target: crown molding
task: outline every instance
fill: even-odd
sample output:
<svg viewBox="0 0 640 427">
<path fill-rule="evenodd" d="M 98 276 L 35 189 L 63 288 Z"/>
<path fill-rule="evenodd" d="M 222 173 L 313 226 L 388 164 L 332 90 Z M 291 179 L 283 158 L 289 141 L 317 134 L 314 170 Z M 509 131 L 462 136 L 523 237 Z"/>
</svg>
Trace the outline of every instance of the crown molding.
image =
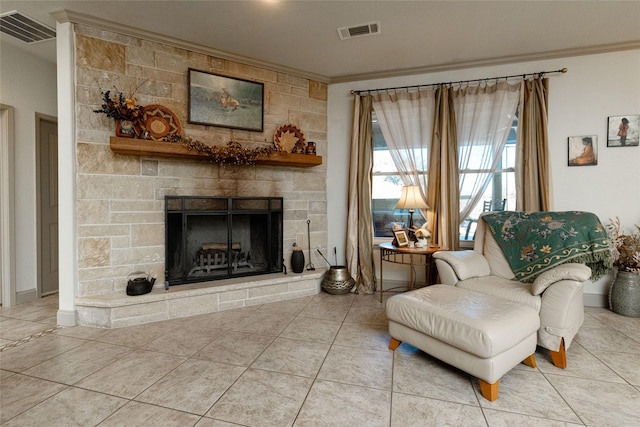
<svg viewBox="0 0 640 427">
<path fill-rule="evenodd" d="M 66 10 L 51 13 L 57 22 L 67 22 L 92 26 L 102 29 L 119 33 L 134 37 L 140 38 L 182 49 L 252 66 L 325 83 L 329 83 L 329 78 L 325 76 L 266 61 L 263 61 L 183 40 L 157 33 L 136 28 L 90 15 Z"/>
<path fill-rule="evenodd" d="M 52 14 L 56 21 L 88 25 L 103 29 L 168 45 L 256 67 L 263 68 L 329 84 L 351 82 L 414 75 L 498 65 L 589 55 L 628 50 L 640 49 L 640 40 L 618 43 L 534 53 L 490 58 L 472 61 L 458 62 L 430 66 L 378 71 L 330 77 L 270 62 L 244 56 L 175 38 L 154 32 L 143 30 L 89 15 L 67 10 L 63 10 Z"/>
<path fill-rule="evenodd" d="M 414 75 L 473 68 L 524 62 L 581 56 L 615 52 L 620 51 L 640 49 L 640 40 L 628 42 L 593 46 L 527 54 L 491 58 L 473 61 L 460 62 L 421 67 L 355 74 L 334 77 L 330 79 L 329 83 L 342 83 Z"/>
</svg>

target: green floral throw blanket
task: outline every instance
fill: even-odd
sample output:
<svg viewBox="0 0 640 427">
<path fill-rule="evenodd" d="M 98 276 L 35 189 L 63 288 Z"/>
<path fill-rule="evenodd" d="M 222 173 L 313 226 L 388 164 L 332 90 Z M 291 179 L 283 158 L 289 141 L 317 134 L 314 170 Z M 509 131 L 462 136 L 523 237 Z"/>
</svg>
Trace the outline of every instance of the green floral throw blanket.
<svg viewBox="0 0 640 427">
<path fill-rule="evenodd" d="M 486 214 L 482 216 L 502 250 L 517 280 L 524 282 L 532 282 L 537 275 L 557 265 L 568 262 L 583 263 L 592 269 L 592 281 L 601 277 L 612 268 L 611 254 L 606 231 L 596 216 L 592 213 L 575 211 L 563 212 L 517 212 L 505 211 Z"/>
</svg>

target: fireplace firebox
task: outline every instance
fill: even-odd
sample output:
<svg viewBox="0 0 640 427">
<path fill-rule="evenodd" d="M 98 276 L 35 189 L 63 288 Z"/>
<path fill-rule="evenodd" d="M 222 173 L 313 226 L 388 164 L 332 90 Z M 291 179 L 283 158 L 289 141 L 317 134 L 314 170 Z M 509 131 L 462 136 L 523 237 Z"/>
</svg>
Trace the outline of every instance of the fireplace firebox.
<svg viewBox="0 0 640 427">
<path fill-rule="evenodd" d="M 283 268 L 283 199 L 276 197 L 209 197 L 187 196 L 165 196 L 166 224 L 166 266 L 165 277 L 167 286 L 237 277 L 281 272 Z"/>
</svg>

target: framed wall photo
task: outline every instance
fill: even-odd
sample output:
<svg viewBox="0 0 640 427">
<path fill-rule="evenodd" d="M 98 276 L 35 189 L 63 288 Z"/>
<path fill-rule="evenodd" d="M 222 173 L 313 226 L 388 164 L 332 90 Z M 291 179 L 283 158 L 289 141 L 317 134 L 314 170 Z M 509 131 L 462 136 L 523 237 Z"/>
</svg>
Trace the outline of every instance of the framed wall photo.
<svg viewBox="0 0 640 427">
<path fill-rule="evenodd" d="M 395 230 L 394 233 L 397 242 L 397 246 L 400 247 L 404 247 L 408 245 L 409 241 L 408 237 L 405 230 Z"/>
<path fill-rule="evenodd" d="M 206 125 L 263 132 L 264 83 L 223 76 L 193 69 L 188 69 L 189 104 L 188 123 Z"/>
<path fill-rule="evenodd" d="M 597 135 L 588 135 L 584 136 L 574 136 L 568 138 L 568 166 L 584 166 L 597 165 L 597 156 L 598 152 L 597 148 Z"/>
<path fill-rule="evenodd" d="M 639 146 L 640 140 L 639 132 L 640 124 L 640 115 L 627 115 L 623 116 L 612 116 L 608 117 L 607 142 L 607 147 Z"/>
</svg>

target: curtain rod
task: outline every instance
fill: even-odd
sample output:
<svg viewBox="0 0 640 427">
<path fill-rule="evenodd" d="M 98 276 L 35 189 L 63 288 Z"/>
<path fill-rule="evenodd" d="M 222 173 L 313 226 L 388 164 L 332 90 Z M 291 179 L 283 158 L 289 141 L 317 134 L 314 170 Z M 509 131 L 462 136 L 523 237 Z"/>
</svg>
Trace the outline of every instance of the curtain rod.
<svg viewBox="0 0 640 427">
<path fill-rule="evenodd" d="M 496 82 L 503 79 L 507 80 L 511 78 L 520 77 L 525 80 L 528 77 L 537 77 L 541 78 L 548 74 L 565 73 L 569 70 L 566 67 L 561 69 L 552 71 L 545 71 L 541 72 L 520 74 L 496 77 L 477 79 L 457 81 L 442 83 L 437 83 L 421 85 L 415 85 L 395 87 L 363 90 L 351 90 L 350 94 L 358 94 L 387 91 L 394 90 L 428 88 L 426 87 L 442 86 L 460 84 L 460 85 L 464 84 L 486 82 L 492 80 L 496 80 Z"/>
</svg>

